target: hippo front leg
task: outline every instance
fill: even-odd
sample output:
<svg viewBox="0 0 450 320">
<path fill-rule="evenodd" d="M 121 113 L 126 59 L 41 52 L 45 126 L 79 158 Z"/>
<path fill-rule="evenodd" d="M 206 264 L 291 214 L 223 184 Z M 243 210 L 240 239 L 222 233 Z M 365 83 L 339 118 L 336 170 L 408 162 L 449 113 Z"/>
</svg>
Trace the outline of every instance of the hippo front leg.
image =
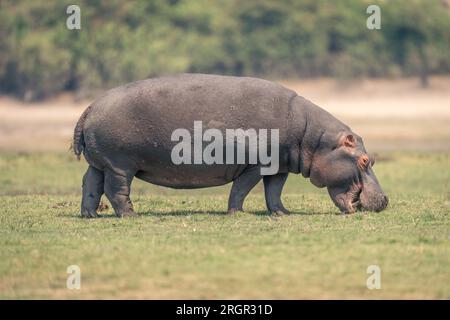
<svg viewBox="0 0 450 320">
<path fill-rule="evenodd" d="M 288 176 L 288 173 L 277 173 L 279 174 L 268 176 L 264 176 L 263 181 L 264 181 L 265 195 L 266 204 L 268 209 L 270 213 L 279 215 L 291 213 L 286 209 L 284 207 L 281 200 L 281 193 Z"/>
<path fill-rule="evenodd" d="M 228 203 L 228 214 L 231 214 L 237 211 L 243 211 L 243 203 L 245 198 L 248 194 L 256 185 L 262 178 L 260 174 L 260 167 L 254 166 L 246 169 L 239 177 L 234 180 L 231 190 Z"/>
</svg>

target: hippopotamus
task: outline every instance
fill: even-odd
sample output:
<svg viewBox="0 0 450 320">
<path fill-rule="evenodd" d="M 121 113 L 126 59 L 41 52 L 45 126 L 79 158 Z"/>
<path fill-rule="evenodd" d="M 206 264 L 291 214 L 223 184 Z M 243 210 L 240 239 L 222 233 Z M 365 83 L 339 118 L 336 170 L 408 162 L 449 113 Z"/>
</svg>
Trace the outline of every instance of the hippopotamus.
<svg viewBox="0 0 450 320">
<path fill-rule="evenodd" d="M 271 214 L 289 214 L 280 197 L 288 174 L 301 174 L 319 188 L 326 187 L 333 202 L 344 213 L 352 213 L 360 209 L 377 212 L 386 208 L 388 201 L 373 171 L 374 159 L 365 149 L 362 138 L 329 113 L 291 90 L 276 83 L 256 78 L 198 74 L 182 74 L 138 81 L 123 85 L 108 91 L 89 106 L 81 116 L 74 130 L 73 149 L 78 158 L 83 154 L 89 166 L 83 178 L 82 187 L 81 216 L 86 217 L 97 217 L 97 210 L 101 196 L 105 194 L 118 217 L 136 215 L 130 197 L 130 187 L 134 177 L 159 186 L 186 189 L 211 187 L 232 183 L 228 204 L 228 213 L 242 211 L 245 198 L 256 184 L 263 179 L 266 207 Z M 278 161 L 276 171 L 262 170 L 268 164 L 254 158 L 252 163 L 247 156 L 241 162 L 219 161 L 206 163 L 197 161 L 180 163 L 173 160 L 173 152 L 179 141 L 173 137 L 178 128 L 197 136 L 194 130 L 196 122 L 217 134 L 225 134 L 230 129 L 255 130 L 276 130 L 278 138 L 267 143 L 272 152 L 277 151 Z M 225 148 L 238 149 L 238 143 L 228 139 Z M 206 145 L 207 141 L 201 140 L 200 149 Z"/>
</svg>

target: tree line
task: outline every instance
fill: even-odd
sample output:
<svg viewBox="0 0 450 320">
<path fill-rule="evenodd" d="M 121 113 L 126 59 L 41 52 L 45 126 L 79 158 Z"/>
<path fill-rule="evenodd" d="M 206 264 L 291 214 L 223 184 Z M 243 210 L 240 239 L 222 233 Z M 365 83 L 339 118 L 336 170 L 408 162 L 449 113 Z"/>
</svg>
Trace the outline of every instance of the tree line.
<svg viewBox="0 0 450 320">
<path fill-rule="evenodd" d="M 0 92 L 31 100 L 40 99 L 68 90 L 82 96 L 123 83 L 165 74 L 193 72 L 256 76 L 268 78 L 299 78 L 329 76 L 344 79 L 363 77 L 419 76 L 424 87 L 429 74 L 450 72 L 450 15 L 449 0 L 392 0 L 388 1 L 342 0 L 173 0 L 127 1 L 82 0 L 75 3 L 81 8 L 81 30 L 69 30 L 66 25 L 68 2 L 59 0 L 51 1 L 39 0 L 35 1 L 0 1 Z M 370 30 L 366 27 L 367 7 L 375 3 L 381 8 L 381 30 Z"/>
</svg>

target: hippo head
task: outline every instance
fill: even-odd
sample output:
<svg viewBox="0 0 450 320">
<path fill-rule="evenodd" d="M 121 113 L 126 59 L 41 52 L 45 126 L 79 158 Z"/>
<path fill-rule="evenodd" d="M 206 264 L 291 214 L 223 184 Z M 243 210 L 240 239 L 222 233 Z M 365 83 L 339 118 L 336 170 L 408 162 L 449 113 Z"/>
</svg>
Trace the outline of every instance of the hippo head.
<svg viewBox="0 0 450 320">
<path fill-rule="evenodd" d="M 382 190 L 374 173 L 373 168 L 375 160 L 367 154 L 361 138 L 350 131 L 337 134 L 338 135 L 325 133 L 322 137 L 315 153 L 311 165 L 310 178 L 312 183 L 319 187 L 327 187 L 329 195 L 337 207 L 344 213 L 352 213 L 359 209 L 378 212 L 386 208 L 388 204 L 388 199 Z"/>
</svg>

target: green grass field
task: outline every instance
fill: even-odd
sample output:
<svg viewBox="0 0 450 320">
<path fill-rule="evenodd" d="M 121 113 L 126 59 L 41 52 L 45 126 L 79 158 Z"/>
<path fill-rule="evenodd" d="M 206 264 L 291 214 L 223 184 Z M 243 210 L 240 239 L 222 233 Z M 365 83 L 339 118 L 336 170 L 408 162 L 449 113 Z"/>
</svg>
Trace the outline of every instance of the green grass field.
<svg viewBox="0 0 450 320">
<path fill-rule="evenodd" d="M 229 186 L 191 191 L 160 188 L 138 181 L 134 181 L 132 198 L 140 217 L 133 219 L 116 219 L 110 208 L 103 211 L 100 219 L 82 220 L 79 215 L 81 177 L 86 167 L 84 160 L 77 162 L 72 155 L 52 153 L 18 154 L 0 154 L 0 298 L 195 298 L 276 298 L 370 298 L 450 298 L 450 154 L 387 153 L 380 156 L 374 170 L 391 201 L 388 209 L 380 213 L 339 214 L 324 190 L 314 188 L 309 181 L 299 176 L 291 175 L 283 195 L 285 205 L 294 213 L 289 216 L 273 217 L 266 214 L 261 184 L 253 190 L 246 202 L 246 212 L 231 216 L 225 215 Z M 67 268 L 70 264 L 81 267 L 81 290 L 66 289 Z M 369 290 L 366 286 L 368 265 L 378 265 L 381 269 L 381 290 Z"/>
</svg>

